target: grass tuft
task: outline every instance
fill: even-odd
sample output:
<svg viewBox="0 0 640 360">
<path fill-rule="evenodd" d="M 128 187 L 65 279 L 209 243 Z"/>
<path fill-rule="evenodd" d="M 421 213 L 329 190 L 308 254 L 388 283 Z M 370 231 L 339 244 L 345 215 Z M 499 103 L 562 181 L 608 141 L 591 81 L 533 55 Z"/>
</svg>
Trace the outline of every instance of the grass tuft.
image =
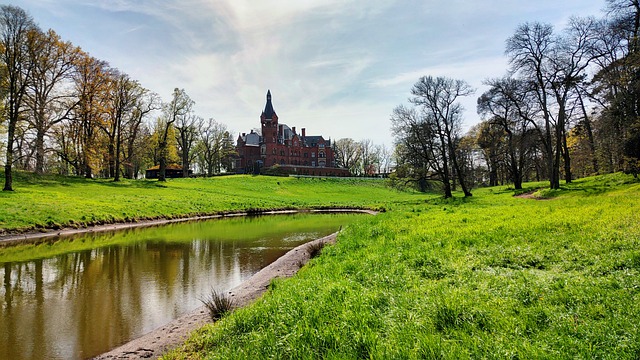
<svg viewBox="0 0 640 360">
<path fill-rule="evenodd" d="M 232 311 L 234 306 L 233 300 L 226 294 L 222 291 L 219 291 L 215 289 L 212 289 L 210 294 L 205 298 L 199 300 L 204 304 L 208 311 L 210 317 L 212 321 L 216 321 L 220 319 Z"/>
</svg>

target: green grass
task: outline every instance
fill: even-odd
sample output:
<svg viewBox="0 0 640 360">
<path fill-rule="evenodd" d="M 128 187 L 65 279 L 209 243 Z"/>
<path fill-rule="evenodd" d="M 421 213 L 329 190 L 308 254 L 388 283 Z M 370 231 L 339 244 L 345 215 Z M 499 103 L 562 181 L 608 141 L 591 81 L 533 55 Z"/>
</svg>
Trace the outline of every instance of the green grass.
<svg viewBox="0 0 640 360">
<path fill-rule="evenodd" d="M 392 211 L 352 224 L 341 233 L 336 245 L 327 247 L 292 279 L 273 281 L 268 293 L 250 307 L 239 310 L 195 333 L 183 348 L 166 355 L 167 359 L 194 358 L 219 359 L 311 359 L 315 358 L 436 359 L 538 359 L 579 358 L 635 359 L 640 357 L 640 183 L 629 176 L 615 174 L 576 181 L 556 191 L 538 190 L 541 200 L 515 198 L 512 189 L 505 187 L 476 190 L 473 197 L 452 199 L 430 198 L 420 202 L 396 204 Z M 530 190 L 538 189 L 540 184 L 526 184 Z"/>
<path fill-rule="evenodd" d="M 383 181 L 340 179 L 328 179 L 237 176 L 231 176 L 201 179 L 171 179 L 165 183 L 149 180 L 127 180 L 117 183 L 107 180 L 88 180 L 76 177 L 49 176 L 39 177 L 31 174 L 18 172 L 14 184 L 15 192 L 0 192 L 0 233 L 26 231 L 37 229 L 56 229 L 62 227 L 80 227 L 90 225 L 158 218 L 170 218 L 255 210 L 345 207 L 377 209 L 384 209 L 390 204 L 419 201 L 425 196 L 392 190 L 385 186 Z"/>
</svg>

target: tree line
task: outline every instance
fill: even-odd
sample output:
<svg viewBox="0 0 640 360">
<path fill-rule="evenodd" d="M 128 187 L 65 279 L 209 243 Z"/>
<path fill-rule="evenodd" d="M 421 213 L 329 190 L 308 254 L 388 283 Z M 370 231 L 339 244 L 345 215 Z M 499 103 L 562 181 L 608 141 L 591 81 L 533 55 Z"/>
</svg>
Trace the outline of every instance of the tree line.
<svg viewBox="0 0 640 360">
<path fill-rule="evenodd" d="M 384 145 L 380 145 L 374 144 L 372 140 L 368 139 L 357 141 L 351 138 L 343 138 L 333 142 L 332 147 L 336 162 L 336 166 L 343 168 L 348 169 L 353 176 L 360 176 L 367 177 L 388 175 L 393 167 L 393 154 L 391 150 Z"/>
<path fill-rule="evenodd" d="M 163 102 L 159 95 L 143 87 L 139 82 L 104 61 L 93 57 L 68 41 L 64 41 L 52 30 L 42 31 L 28 13 L 16 6 L 2 5 L 0 9 L 0 121 L 0 135 L 6 135 L 6 143 L 0 142 L 0 150 L 4 155 L 4 190 L 13 190 L 13 168 L 31 171 L 40 174 L 51 172 L 91 177 L 100 176 L 119 181 L 121 177 L 135 178 L 147 167 L 160 164 L 160 180 L 164 180 L 164 171 L 168 163 L 180 163 L 185 170 L 194 167 L 201 173 L 210 176 L 224 169 L 230 169 L 234 149 L 233 140 L 226 126 L 212 119 L 205 120 L 194 113 L 193 102 L 183 89 L 175 89 L 169 102 Z"/>
<path fill-rule="evenodd" d="M 412 88 L 409 104 L 396 107 L 391 115 L 398 166 L 396 170 L 397 178 L 414 183 L 424 191 L 435 181 L 440 184 L 446 197 L 452 196 L 452 190 L 459 186 L 466 196 L 471 196 L 470 188 L 478 184 L 494 185 L 510 183 L 520 190 L 524 181 L 548 180 L 551 189 L 559 189 L 561 177 L 568 183 L 577 177 L 620 171 L 632 173 L 637 177 L 640 167 L 640 53 L 639 49 L 640 5 L 639 0 L 606 0 L 606 12 L 603 17 L 571 18 L 564 30 L 557 31 L 549 24 L 534 22 L 521 24 L 506 41 L 505 53 L 510 63 L 505 76 L 483 81 L 490 88 L 477 98 L 477 111 L 483 120 L 463 136 L 461 130 L 463 109 L 459 103 L 460 97 L 473 95 L 474 91 L 465 81 L 443 77 L 423 76 Z"/>
</svg>

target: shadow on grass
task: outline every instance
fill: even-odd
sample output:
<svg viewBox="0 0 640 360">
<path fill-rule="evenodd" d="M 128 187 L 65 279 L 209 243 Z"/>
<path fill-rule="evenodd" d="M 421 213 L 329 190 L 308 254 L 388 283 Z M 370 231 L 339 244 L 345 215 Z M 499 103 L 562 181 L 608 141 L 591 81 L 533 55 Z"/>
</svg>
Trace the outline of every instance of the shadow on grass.
<svg viewBox="0 0 640 360">
<path fill-rule="evenodd" d="M 570 195 L 574 194 L 582 196 L 594 196 L 606 194 L 606 193 L 620 190 L 620 186 L 636 184 L 640 184 L 640 180 L 631 175 L 627 175 L 623 173 L 616 173 L 612 174 L 600 175 L 586 178 L 578 179 L 570 183 L 566 183 L 560 186 L 560 189 L 543 189 L 538 192 L 538 197 L 547 199 L 554 198 L 563 195 Z"/>
<path fill-rule="evenodd" d="M 154 180 L 141 179 L 137 180 L 127 179 L 123 179 L 118 182 L 114 182 L 113 179 L 90 179 L 80 176 L 71 176 L 46 174 L 40 175 L 31 172 L 19 171 L 15 171 L 13 175 L 13 182 L 14 188 L 18 188 L 22 185 L 33 185 L 51 187 L 60 187 L 90 185 L 96 185 L 120 188 L 166 188 L 168 184 Z M 0 171 L 0 178 L 4 179 L 4 171 Z"/>
</svg>

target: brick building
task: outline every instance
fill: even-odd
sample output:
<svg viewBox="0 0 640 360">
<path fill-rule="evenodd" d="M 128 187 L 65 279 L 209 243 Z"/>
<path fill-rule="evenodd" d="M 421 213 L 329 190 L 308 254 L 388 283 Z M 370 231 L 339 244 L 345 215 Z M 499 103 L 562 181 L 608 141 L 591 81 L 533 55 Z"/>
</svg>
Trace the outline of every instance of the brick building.
<svg viewBox="0 0 640 360">
<path fill-rule="evenodd" d="M 349 176 L 349 170 L 337 167 L 330 139 L 326 139 L 322 136 L 307 136 L 305 127 L 301 129 L 301 133 L 297 133 L 296 127 L 290 127 L 285 124 L 279 123 L 279 119 L 273 107 L 270 92 L 268 90 L 266 105 L 260 117 L 261 125 L 261 135 L 255 132 L 243 133 L 238 136 L 236 148 L 239 156 L 236 160 L 236 173 L 257 173 L 267 168 L 273 168 L 276 164 L 279 171 L 304 175 L 329 176 Z"/>
</svg>

